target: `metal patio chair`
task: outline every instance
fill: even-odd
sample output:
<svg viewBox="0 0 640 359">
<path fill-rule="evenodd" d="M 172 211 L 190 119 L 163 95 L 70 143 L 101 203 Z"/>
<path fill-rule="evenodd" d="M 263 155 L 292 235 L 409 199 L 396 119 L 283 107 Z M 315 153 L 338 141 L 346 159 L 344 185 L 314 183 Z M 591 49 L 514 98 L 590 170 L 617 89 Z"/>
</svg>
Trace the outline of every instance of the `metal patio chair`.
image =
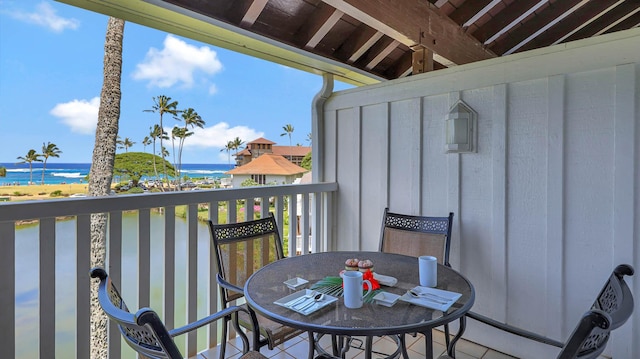
<svg viewBox="0 0 640 359">
<path fill-rule="evenodd" d="M 239 307 L 232 306 L 194 322 L 178 328 L 168 330 L 155 311 L 149 308 L 143 308 L 135 313 L 130 313 L 120 294 L 104 269 L 100 268 L 93 268 L 90 273 L 90 277 L 100 279 L 98 294 L 98 299 L 101 307 L 107 316 L 118 325 L 121 334 L 127 344 L 143 357 L 154 359 L 184 359 L 175 343 L 173 338 L 222 319 L 230 321 L 234 324 L 243 344 L 241 359 L 267 359 L 261 353 L 249 350 L 249 342 L 245 333 L 241 331 L 237 325 L 236 315 L 247 310 Z M 226 346 L 223 341 L 222 347 Z"/>
<path fill-rule="evenodd" d="M 447 217 L 436 217 L 409 215 L 390 212 L 388 208 L 385 208 L 383 217 L 379 250 L 382 252 L 400 254 L 416 257 L 428 255 L 438 258 L 438 263 L 451 267 L 449 260 L 452 224 L 454 215 L 451 211 Z M 451 341 L 448 324 L 444 326 L 446 345 L 448 349 Z M 406 345 L 404 336 L 400 334 L 399 338 L 404 354 Z M 463 329 L 465 320 L 462 316 L 460 325 Z M 456 336 L 454 343 L 460 337 Z"/>
<path fill-rule="evenodd" d="M 244 297 L 243 287 L 246 281 L 254 272 L 267 264 L 284 258 L 282 243 L 276 221 L 271 213 L 266 218 L 231 224 L 214 224 L 209 220 L 209 225 L 218 269 L 217 280 L 220 291 L 220 298 L 224 308 Z M 270 350 L 282 343 L 303 333 L 301 330 L 288 327 L 257 314 L 245 304 L 241 305 L 248 310 L 249 315 L 243 312 L 238 315 L 239 324 L 246 329 L 253 332 L 253 347 L 257 350 L 266 345 Z M 223 338 L 227 337 L 227 322 L 223 327 Z M 221 359 L 224 355 L 224 351 L 221 351 Z M 258 331 L 253 329 L 258 327 Z"/>
<path fill-rule="evenodd" d="M 632 314 L 634 307 L 633 295 L 625 281 L 623 276 L 632 276 L 634 272 L 633 266 L 622 264 L 617 266 L 607 280 L 590 309 L 582 316 L 569 338 L 564 342 L 557 341 L 526 330 L 505 324 L 471 311 L 467 313 L 468 317 L 512 334 L 549 345 L 562 348 L 556 359 L 595 359 L 603 352 L 610 337 L 611 332 L 624 324 Z M 442 356 L 441 359 L 448 359 L 448 356 Z"/>
</svg>

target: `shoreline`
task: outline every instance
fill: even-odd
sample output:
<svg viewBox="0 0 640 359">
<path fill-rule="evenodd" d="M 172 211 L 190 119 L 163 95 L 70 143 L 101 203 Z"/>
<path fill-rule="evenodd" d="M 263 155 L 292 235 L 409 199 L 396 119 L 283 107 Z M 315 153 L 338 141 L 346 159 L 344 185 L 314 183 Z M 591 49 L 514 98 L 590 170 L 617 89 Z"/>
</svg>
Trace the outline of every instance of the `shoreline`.
<svg viewBox="0 0 640 359">
<path fill-rule="evenodd" d="M 40 200 L 59 198 L 65 198 L 75 194 L 86 194 L 88 191 L 88 183 L 72 183 L 70 184 L 52 184 L 12 185 L 0 185 L 0 198 L 4 198 L 8 197 L 8 201 L 12 202 L 15 201 Z M 51 194 L 59 191 L 60 195 L 55 196 L 51 196 Z"/>
</svg>

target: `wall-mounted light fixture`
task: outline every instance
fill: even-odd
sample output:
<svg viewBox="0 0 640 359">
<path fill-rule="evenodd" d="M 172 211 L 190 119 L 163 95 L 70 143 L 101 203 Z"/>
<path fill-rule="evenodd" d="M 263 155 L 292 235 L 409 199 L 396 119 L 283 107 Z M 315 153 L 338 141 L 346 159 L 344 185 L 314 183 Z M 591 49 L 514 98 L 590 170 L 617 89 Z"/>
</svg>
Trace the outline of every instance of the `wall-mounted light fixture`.
<svg viewBox="0 0 640 359">
<path fill-rule="evenodd" d="M 477 122 L 477 113 L 468 106 L 463 101 L 459 100 L 451 107 L 447 116 L 445 125 L 446 153 L 471 153 L 476 152 Z"/>
</svg>

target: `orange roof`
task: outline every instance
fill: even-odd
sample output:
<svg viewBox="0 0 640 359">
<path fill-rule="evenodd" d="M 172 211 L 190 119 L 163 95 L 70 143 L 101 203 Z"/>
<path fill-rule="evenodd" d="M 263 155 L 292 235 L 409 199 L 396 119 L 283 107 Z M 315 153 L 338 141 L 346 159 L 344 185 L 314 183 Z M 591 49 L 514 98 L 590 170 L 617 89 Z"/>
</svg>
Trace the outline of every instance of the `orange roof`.
<svg viewBox="0 0 640 359">
<path fill-rule="evenodd" d="M 307 172 L 306 169 L 292 163 L 287 159 L 280 155 L 268 154 L 263 154 L 249 163 L 233 169 L 224 174 L 241 175 L 250 175 L 254 174 L 259 175 L 295 175 Z"/>
<path fill-rule="evenodd" d="M 272 149 L 273 154 L 276 154 L 284 156 L 304 156 L 311 151 L 311 147 L 303 146 L 273 146 Z"/>
<path fill-rule="evenodd" d="M 249 144 L 275 144 L 275 142 L 273 142 L 262 137 L 259 138 L 254 140 L 248 143 Z"/>
</svg>

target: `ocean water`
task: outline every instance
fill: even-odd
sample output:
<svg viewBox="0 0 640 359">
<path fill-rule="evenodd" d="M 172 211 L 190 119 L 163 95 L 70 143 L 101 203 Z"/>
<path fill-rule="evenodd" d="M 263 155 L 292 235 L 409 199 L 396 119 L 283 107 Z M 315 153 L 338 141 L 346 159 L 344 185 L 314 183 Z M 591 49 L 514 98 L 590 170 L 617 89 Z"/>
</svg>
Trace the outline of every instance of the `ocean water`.
<svg viewBox="0 0 640 359">
<path fill-rule="evenodd" d="M 86 176 L 89 174 L 91 163 L 47 163 L 44 173 L 44 184 L 57 184 L 86 183 Z M 0 167 L 4 167 L 8 170 L 6 177 L 0 177 L 0 185 L 27 185 L 30 180 L 30 173 L 32 173 L 32 181 L 36 184 L 40 184 L 42 180 L 43 170 L 43 163 L 33 163 L 31 172 L 27 163 L 22 164 L 10 163 L 0 163 Z M 233 165 L 225 164 L 182 164 L 181 175 L 193 178 L 215 178 L 227 177 L 224 173 L 233 168 Z M 154 178 L 143 178 L 142 180 Z"/>
</svg>

